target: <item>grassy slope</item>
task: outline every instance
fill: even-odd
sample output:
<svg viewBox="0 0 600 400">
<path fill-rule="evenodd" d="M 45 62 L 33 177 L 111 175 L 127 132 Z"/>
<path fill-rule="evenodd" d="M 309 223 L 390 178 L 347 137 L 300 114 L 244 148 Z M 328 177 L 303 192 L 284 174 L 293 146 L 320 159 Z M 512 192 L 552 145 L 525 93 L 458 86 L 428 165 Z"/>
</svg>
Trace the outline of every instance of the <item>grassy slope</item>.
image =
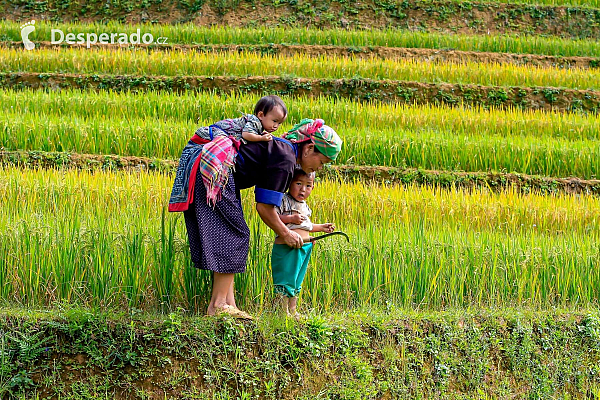
<svg viewBox="0 0 600 400">
<path fill-rule="evenodd" d="M 0 73 L 0 89 L 31 89 L 49 91 L 73 89 L 142 93 L 150 91 L 159 91 L 170 93 L 200 92 L 215 94 L 253 94 L 257 95 L 274 94 L 285 96 L 333 97 L 365 102 L 373 101 L 391 103 L 448 105 L 453 106 L 518 108 L 524 110 L 540 110 L 566 112 L 597 113 L 600 108 L 600 92 L 587 90 L 559 89 L 552 87 L 506 87 L 406 81 L 375 80 L 358 78 L 340 79 L 318 79 L 296 78 L 288 76 L 251 76 L 247 77 L 231 76 L 181 76 L 169 77 L 133 75 L 120 76 L 114 75 L 45 73 L 29 72 L 25 73 Z"/>
<path fill-rule="evenodd" d="M 600 16 L 597 9 L 576 7 L 562 7 L 533 5 L 426 0 L 386 1 L 369 0 L 358 2 L 325 0 L 321 1 L 223 0 L 215 3 L 198 0 L 193 1 L 137 2 L 127 0 L 112 4 L 97 0 L 83 3 L 73 3 L 69 0 L 38 2 L 31 0 L 20 0 L 19 8 L 4 0 L 0 4 L 0 11 L 10 19 L 22 22 L 29 19 L 60 21 L 106 21 L 167 23 L 192 22 L 198 25 L 221 24 L 231 26 L 304 26 L 314 28 L 334 27 L 356 29 L 390 27 L 415 30 L 485 34 L 489 33 L 531 33 L 586 38 L 597 38 L 599 34 L 597 27 Z M 586 4 L 597 5 L 597 0 L 592 0 Z"/>
<path fill-rule="evenodd" d="M 39 399 L 46 397 L 116 399 L 130 398 L 163 399 L 166 395 L 184 399 L 232 398 L 301 399 L 328 398 L 361 399 L 382 398 L 554 398 L 559 399 L 594 398 L 600 394 L 600 317 L 597 310 L 531 312 L 526 310 L 453 310 L 441 312 L 420 312 L 397 310 L 368 310 L 340 315 L 310 315 L 304 322 L 285 321 L 268 313 L 262 314 L 257 322 L 238 322 L 225 318 L 202 318 L 186 316 L 181 310 L 161 315 L 140 314 L 136 309 L 116 315 L 97 311 L 61 307 L 57 310 L 40 311 L 6 308 L 0 310 L 2 361 L 0 365 L 0 397 Z"/>
</svg>

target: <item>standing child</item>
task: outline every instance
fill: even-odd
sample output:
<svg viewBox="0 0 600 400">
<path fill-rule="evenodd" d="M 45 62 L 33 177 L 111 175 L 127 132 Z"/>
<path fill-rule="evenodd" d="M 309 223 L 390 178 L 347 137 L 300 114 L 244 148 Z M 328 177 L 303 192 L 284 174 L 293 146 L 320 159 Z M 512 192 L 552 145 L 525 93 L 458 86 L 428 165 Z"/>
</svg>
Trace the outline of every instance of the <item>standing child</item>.
<svg viewBox="0 0 600 400">
<path fill-rule="evenodd" d="M 297 311 L 297 300 L 311 255 L 313 244 L 309 243 L 298 249 L 287 246 L 281 237 L 276 236 L 271 255 L 272 273 L 275 293 L 281 296 L 283 311 L 288 315 L 298 319 L 300 315 Z M 289 191 L 283 197 L 280 207 L 275 207 L 281 221 L 291 230 L 295 231 L 304 239 L 310 238 L 309 232 L 332 232 L 336 229 L 333 223 L 317 224 L 312 224 L 310 220 L 311 211 L 305 201 L 309 197 L 314 186 L 315 173 L 306 174 L 302 169 L 296 168 Z"/>
</svg>

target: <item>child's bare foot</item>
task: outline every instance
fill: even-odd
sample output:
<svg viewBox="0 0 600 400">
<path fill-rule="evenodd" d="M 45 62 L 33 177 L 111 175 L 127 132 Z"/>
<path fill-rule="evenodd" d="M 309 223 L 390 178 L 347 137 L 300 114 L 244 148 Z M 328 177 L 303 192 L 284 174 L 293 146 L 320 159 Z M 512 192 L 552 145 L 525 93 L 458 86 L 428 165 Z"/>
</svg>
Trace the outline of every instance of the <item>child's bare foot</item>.
<svg viewBox="0 0 600 400">
<path fill-rule="evenodd" d="M 286 316 L 289 314 L 289 298 L 286 296 L 279 294 L 277 294 L 275 300 L 274 305 L 274 309 L 281 313 L 281 315 Z"/>
<path fill-rule="evenodd" d="M 290 299 L 289 297 L 288 307 L 288 311 L 287 315 L 292 318 L 298 320 L 302 318 L 302 315 L 297 312 L 297 304 L 298 298 L 296 297 L 291 297 Z"/>
</svg>

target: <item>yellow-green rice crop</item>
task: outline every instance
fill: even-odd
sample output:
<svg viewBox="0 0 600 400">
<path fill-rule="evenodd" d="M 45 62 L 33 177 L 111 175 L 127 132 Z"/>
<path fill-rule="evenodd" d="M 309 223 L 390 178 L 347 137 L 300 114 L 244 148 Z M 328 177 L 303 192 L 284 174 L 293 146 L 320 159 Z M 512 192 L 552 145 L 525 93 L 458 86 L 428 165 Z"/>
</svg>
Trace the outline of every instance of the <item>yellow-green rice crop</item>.
<svg viewBox="0 0 600 400">
<path fill-rule="evenodd" d="M 457 135 L 476 136 L 513 136 L 552 137 L 573 140 L 600 140 L 600 114 L 581 114 L 533 110 L 465 108 L 430 105 L 417 105 L 358 102 L 343 98 L 282 96 L 288 107 L 289 113 L 281 132 L 306 117 L 325 119 L 326 123 L 336 127 L 344 126 L 359 129 L 367 128 L 384 130 L 397 127 L 409 130 L 449 130 Z M 188 92 L 181 94 L 149 91 L 142 94 L 109 92 L 105 91 L 95 92 L 66 89 L 59 92 L 35 90 L 0 90 L 0 113 L 35 113 L 39 115 L 55 115 L 65 119 L 73 117 L 92 119 L 145 119 L 150 123 L 155 120 L 194 124 L 201 120 L 210 123 L 226 118 L 234 118 L 244 113 L 251 113 L 260 96 L 256 94 L 216 94 L 204 92 Z"/>
<path fill-rule="evenodd" d="M 352 236 L 349 245 L 334 239 L 316 245 L 301 299 L 310 306 L 332 309 L 389 301 L 402 306 L 420 305 L 435 308 L 450 306 L 501 306 L 522 304 L 538 307 L 595 303 L 600 295 L 600 271 L 597 266 L 600 255 L 600 199 L 592 197 L 521 195 L 511 191 L 495 194 L 477 190 L 470 193 L 413 187 L 387 187 L 322 182 L 317 185 L 309 201 L 313 209 L 315 222 L 331 221 Z M 208 294 L 209 276 L 190 267 L 186 235 L 181 215 L 163 214 L 173 177 L 158 174 L 138 173 L 90 173 L 79 171 L 40 171 L 5 168 L 0 171 L 0 205 L 4 211 L 0 216 L 0 298 L 5 301 L 40 305 L 63 301 L 94 305 L 127 305 L 152 309 L 167 306 L 196 307 L 205 303 Z M 237 276 L 236 287 L 241 305 L 256 308 L 270 298 L 271 286 L 268 260 L 272 235 L 253 210 L 251 191 L 243 193 L 243 202 L 252 237 L 247 273 Z"/>
<path fill-rule="evenodd" d="M 329 56 L 311 58 L 300 55 L 287 56 L 250 53 L 212 53 L 175 51 L 168 53 L 160 51 L 133 51 L 120 49 L 112 50 L 101 49 L 94 51 L 83 49 L 41 49 L 25 53 L 22 49 L 0 49 L 0 69 L 7 72 L 27 72 L 46 73 L 53 72 L 99 74 L 115 74 L 185 76 L 264 76 L 268 75 L 295 76 L 318 79 L 335 78 L 360 78 L 402 80 L 437 83 L 441 82 L 503 86 L 543 86 L 579 89 L 600 89 L 600 71 L 579 69 L 543 68 L 532 66 L 490 63 L 465 62 L 460 64 L 448 63 L 441 64 L 409 59 L 390 60 Z"/>
<path fill-rule="evenodd" d="M 142 24 L 124 24 L 113 21 L 89 24 L 73 23 L 68 24 L 42 21 L 36 21 L 36 29 L 29 37 L 34 41 L 51 41 L 51 29 L 59 29 L 65 32 L 77 33 L 122 32 L 128 34 L 134 33 L 138 29 L 144 33 L 150 33 L 155 37 L 167 37 L 170 44 L 261 44 L 276 43 L 310 45 L 332 45 L 354 47 L 384 46 L 395 47 L 449 49 L 468 51 L 501 52 L 551 55 L 560 56 L 583 56 L 600 57 L 600 43 L 595 40 L 572 40 L 555 37 L 504 35 L 456 35 L 410 31 L 394 29 L 382 30 L 355 30 L 284 28 L 263 27 L 249 28 L 238 28 L 226 26 L 216 26 L 208 27 L 191 24 L 158 25 Z M 0 21 L 0 40 L 21 41 L 21 23 L 9 21 Z"/>
<path fill-rule="evenodd" d="M 494 120 L 488 115 L 487 132 L 481 132 L 469 123 L 461 128 L 461 114 L 453 110 L 439 108 L 436 122 L 434 109 L 423 107 L 413 110 L 406 106 L 408 116 L 404 125 L 401 118 L 395 123 L 361 127 L 350 120 L 329 120 L 326 114 L 308 114 L 314 117 L 324 117 L 338 132 L 344 140 L 344 146 L 337 162 L 345 164 L 363 164 L 449 170 L 484 171 L 490 170 L 516 172 L 560 177 L 573 176 L 588 179 L 598 176 L 600 165 L 600 149 L 597 145 L 597 139 L 568 138 L 578 132 L 577 126 L 565 127 L 566 138 L 552 136 L 552 123 L 547 128 L 548 135 L 537 136 L 529 131 L 518 131 L 505 138 L 503 130 L 494 131 Z M 128 155 L 176 159 L 198 125 L 208 125 L 215 120 L 194 121 L 143 117 L 125 117 L 108 111 L 106 115 L 81 117 L 76 113 L 62 115 L 56 108 L 48 114 L 29 109 L 17 110 L 13 108 L 0 116 L 0 145 L 11 150 L 67 151 L 80 153 Z M 444 115 L 450 115 L 458 129 L 446 125 Z M 424 110 L 427 116 L 421 119 L 418 110 Z M 561 126 L 561 119 L 556 119 L 557 124 Z M 427 126 L 426 121 L 431 121 L 432 126 Z M 575 122 L 581 116 L 573 116 Z M 105 104 L 99 109 L 107 109 Z"/>
</svg>

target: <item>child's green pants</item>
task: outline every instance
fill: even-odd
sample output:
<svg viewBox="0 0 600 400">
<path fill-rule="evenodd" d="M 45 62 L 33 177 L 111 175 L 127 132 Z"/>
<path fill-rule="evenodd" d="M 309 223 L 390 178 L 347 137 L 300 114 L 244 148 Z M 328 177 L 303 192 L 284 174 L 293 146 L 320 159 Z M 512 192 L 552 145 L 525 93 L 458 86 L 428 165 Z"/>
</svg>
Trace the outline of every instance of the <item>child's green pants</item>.
<svg viewBox="0 0 600 400">
<path fill-rule="evenodd" d="M 312 242 L 304 245 L 301 249 L 292 248 L 284 244 L 274 244 L 271 257 L 272 273 L 275 292 L 282 294 L 288 297 L 292 297 L 297 296 L 301 289 L 301 286 L 305 276 L 313 246 Z"/>
</svg>

